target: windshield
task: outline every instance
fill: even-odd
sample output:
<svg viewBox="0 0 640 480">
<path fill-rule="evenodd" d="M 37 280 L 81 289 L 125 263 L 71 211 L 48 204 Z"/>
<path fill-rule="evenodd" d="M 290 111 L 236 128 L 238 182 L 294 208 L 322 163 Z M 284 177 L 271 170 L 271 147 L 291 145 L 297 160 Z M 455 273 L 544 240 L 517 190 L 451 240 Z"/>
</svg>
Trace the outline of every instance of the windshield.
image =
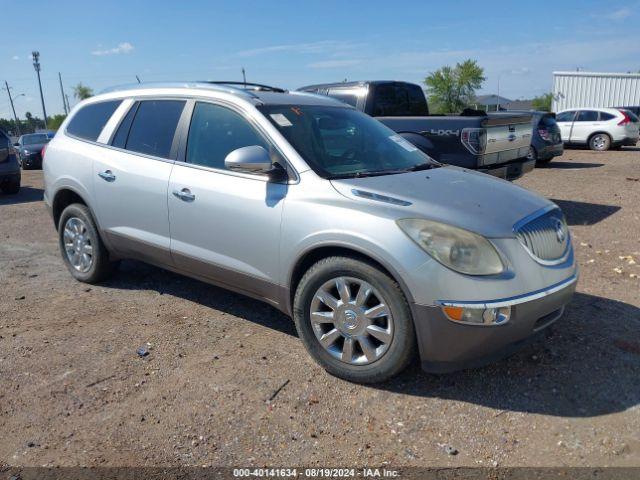
<svg viewBox="0 0 640 480">
<path fill-rule="evenodd" d="M 51 139 L 46 135 L 48 134 L 35 134 L 31 135 L 26 135 L 23 137 L 22 144 L 25 145 L 43 144 L 48 142 Z"/>
<path fill-rule="evenodd" d="M 321 106 L 268 105 L 258 107 L 306 161 L 315 172 L 326 178 L 392 174 L 422 168 L 432 168 L 438 164 L 410 143 L 375 119 L 353 109 L 341 107 Z"/>
</svg>

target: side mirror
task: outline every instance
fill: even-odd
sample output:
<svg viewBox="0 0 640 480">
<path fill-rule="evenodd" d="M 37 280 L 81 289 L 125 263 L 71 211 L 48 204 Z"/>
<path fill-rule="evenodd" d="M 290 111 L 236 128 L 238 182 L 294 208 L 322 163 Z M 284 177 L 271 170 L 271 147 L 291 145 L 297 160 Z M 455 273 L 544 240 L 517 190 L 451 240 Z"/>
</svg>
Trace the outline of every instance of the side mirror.
<svg viewBox="0 0 640 480">
<path fill-rule="evenodd" d="M 13 143 L 13 145 L 14 147 L 18 147 L 20 145 L 18 144 L 20 143 L 17 142 Z"/>
<path fill-rule="evenodd" d="M 256 145 L 254 146 L 242 147 L 232 151 L 225 157 L 225 165 L 228 170 L 250 173 L 268 173 L 272 170 L 273 166 L 269 153 L 261 146 Z"/>
</svg>

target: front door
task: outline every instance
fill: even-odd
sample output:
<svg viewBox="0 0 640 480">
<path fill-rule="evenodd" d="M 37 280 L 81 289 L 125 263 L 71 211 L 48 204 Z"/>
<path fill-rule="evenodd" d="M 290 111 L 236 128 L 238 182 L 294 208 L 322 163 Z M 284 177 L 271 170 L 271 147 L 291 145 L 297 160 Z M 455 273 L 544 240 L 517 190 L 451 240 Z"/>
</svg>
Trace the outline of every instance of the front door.
<svg viewBox="0 0 640 480">
<path fill-rule="evenodd" d="M 283 204 L 287 191 L 287 184 L 271 182 L 267 176 L 237 173 L 225 169 L 224 160 L 231 151 L 246 146 L 259 145 L 269 150 L 270 145 L 244 115 L 227 107 L 207 102 L 196 102 L 194 108 L 184 151 L 184 162 L 176 162 L 169 183 L 169 219 L 171 231 L 171 252 L 176 266 L 197 275 L 262 298 L 273 299 L 278 297 L 280 227 Z"/>
<path fill-rule="evenodd" d="M 570 142 L 571 134 L 571 130 L 573 125 L 573 121 L 575 117 L 576 111 L 566 111 L 558 114 L 556 118 L 556 122 L 560 130 L 562 141 L 566 143 Z"/>
<path fill-rule="evenodd" d="M 173 163 L 171 150 L 177 125 L 185 102 L 174 100 L 146 100 L 134 104 L 122 121 L 114 137 L 113 146 L 118 148 L 100 148 L 93 167 L 96 212 L 100 226 L 112 248 L 122 255 L 156 263 L 171 264 L 167 198 L 168 184 Z"/>
<path fill-rule="evenodd" d="M 600 129 L 601 124 L 599 121 L 599 112 L 592 110 L 580 110 L 577 114 L 571 132 L 570 139 L 571 143 L 586 143 L 590 135 L 594 132 Z"/>
</svg>

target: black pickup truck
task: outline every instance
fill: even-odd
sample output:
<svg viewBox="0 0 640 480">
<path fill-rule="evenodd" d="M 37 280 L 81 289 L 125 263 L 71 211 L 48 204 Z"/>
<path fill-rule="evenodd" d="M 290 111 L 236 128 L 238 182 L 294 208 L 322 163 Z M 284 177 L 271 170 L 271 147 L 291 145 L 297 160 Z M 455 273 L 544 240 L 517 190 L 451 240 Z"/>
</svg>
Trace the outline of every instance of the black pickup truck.
<svg viewBox="0 0 640 480">
<path fill-rule="evenodd" d="M 426 98 L 421 87 L 411 83 L 395 81 L 360 81 L 306 86 L 297 90 L 334 97 L 376 118 L 430 156 L 440 162 L 477 170 L 509 180 L 515 180 L 535 167 L 535 161 L 527 159 L 532 136 L 531 115 L 519 113 L 498 112 L 488 114 L 482 111 L 468 110 L 459 115 L 452 116 L 440 115 L 430 115 Z"/>
</svg>

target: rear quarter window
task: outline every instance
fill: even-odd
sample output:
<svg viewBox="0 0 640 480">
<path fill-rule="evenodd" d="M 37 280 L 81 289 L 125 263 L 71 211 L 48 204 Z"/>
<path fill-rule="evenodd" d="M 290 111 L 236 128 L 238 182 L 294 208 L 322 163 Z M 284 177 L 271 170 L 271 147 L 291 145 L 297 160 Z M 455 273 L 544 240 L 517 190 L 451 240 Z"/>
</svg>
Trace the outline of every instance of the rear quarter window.
<svg viewBox="0 0 640 480">
<path fill-rule="evenodd" d="M 83 107 L 73 116 L 66 128 L 66 132 L 71 135 L 79 138 L 91 141 L 96 141 L 107 122 L 120 104 L 122 100 L 108 101 L 90 104 Z"/>
<path fill-rule="evenodd" d="M 617 118 L 613 115 L 605 112 L 600 112 L 600 118 L 599 116 L 600 121 L 604 121 L 611 120 L 615 118 Z"/>
</svg>

